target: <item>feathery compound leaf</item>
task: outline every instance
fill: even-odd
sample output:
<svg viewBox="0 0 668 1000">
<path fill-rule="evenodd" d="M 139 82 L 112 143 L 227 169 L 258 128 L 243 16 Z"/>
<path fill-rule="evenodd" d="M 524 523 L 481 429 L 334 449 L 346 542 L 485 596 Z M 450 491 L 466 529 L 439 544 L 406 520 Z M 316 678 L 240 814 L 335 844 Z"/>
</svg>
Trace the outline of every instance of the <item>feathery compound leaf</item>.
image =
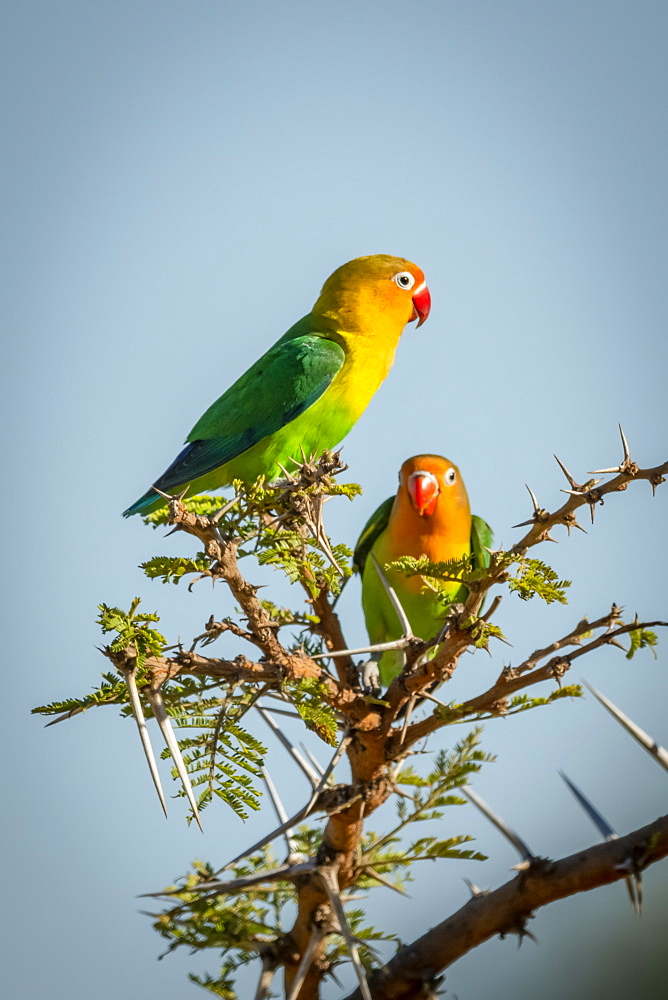
<svg viewBox="0 0 668 1000">
<path fill-rule="evenodd" d="M 581 688 L 578 684 L 573 684 L 554 689 L 547 697 L 531 697 L 527 695 L 516 695 L 509 702 L 507 708 L 503 714 L 505 715 L 516 714 L 522 711 L 551 704 L 566 697 L 573 698 L 579 698 L 584 696 Z"/>
<path fill-rule="evenodd" d="M 202 977 L 190 972 L 188 975 L 188 980 L 224 1000 L 238 1000 L 238 995 L 234 987 L 234 980 L 229 977 L 230 972 L 236 971 L 238 965 L 229 960 L 222 967 L 218 978 L 216 979 L 206 973 Z M 248 962 L 257 956 L 249 954 Z"/>
<path fill-rule="evenodd" d="M 656 651 L 654 647 L 658 644 L 658 638 L 655 632 L 645 629 L 633 629 L 628 633 L 630 641 L 630 647 L 625 657 L 630 660 L 639 649 L 646 648 L 650 648 L 654 657 L 657 657 Z"/>
<path fill-rule="evenodd" d="M 205 809 L 215 796 L 221 799 L 243 819 L 248 818 L 248 809 L 259 810 L 261 793 L 254 779 L 260 777 L 266 749 L 262 743 L 241 725 L 240 720 L 252 701 L 252 692 L 244 691 L 240 696 L 205 697 L 205 683 L 203 678 L 184 678 L 177 682 L 165 683 L 161 689 L 166 709 L 177 728 L 188 733 L 177 740 L 184 762 L 197 796 L 198 809 Z M 168 759 L 169 751 L 165 750 L 161 756 Z"/>
<path fill-rule="evenodd" d="M 113 673 L 102 674 L 103 683 L 89 694 L 85 695 L 80 698 L 69 698 L 59 702 L 54 702 L 49 705 L 32 708 L 32 714 L 52 715 L 65 714 L 72 716 L 83 712 L 90 708 L 106 704 L 127 703 L 127 691 L 124 679 L 119 674 Z"/>
<path fill-rule="evenodd" d="M 358 951 L 359 957 L 367 975 L 381 964 L 378 954 L 372 946 L 371 942 L 394 942 L 398 950 L 400 943 L 399 938 L 395 934 L 377 929 L 364 923 L 367 918 L 365 910 L 346 908 L 346 914 Z M 347 943 L 342 936 L 335 935 L 331 939 L 331 946 L 327 949 L 326 960 L 333 966 L 351 961 Z"/>
<path fill-rule="evenodd" d="M 333 746 L 337 745 L 339 741 L 338 725 L 334 712 L 324 699 L 326 692 L 325 686 L 319 681 L 313 678 L 305 678 L 296 683 L 291 683 L 288 687 L 294 706 L 309 729 L 313 730 L 322 740 Z"/>
<path fill-rule="evenodd" d="M 184 505 L 188 511 L 197 515 L 212 516 L 229 501 L 222 496 L 198 495 L 184 499 Z M 167 506 L 164 506 L 159 509 L 143 516 L 144 523 L 152 525 L 155 528 L 169 523 L 169 514 Z"/>
<path fill-rule="evenodd" d="M 102 604 L 98 605 L 99 611 L 98 622 L 103 633 L 115 631 L 118 635 L 110 644 L 110 651 L 119 652 L 133 645 L 136 652 L 136 667 L 140 672 L 148 655 L 161 656 L 167 641 L 162 634 L 148 625 L 149 622 L 159 622 L 159 616 L 154 613 L 136 613 L 141 599 L 135 598 L 128 612 Z"/>
<path fill-rule="evenodd" d="M 525 558 L 520 561 L 518 575 L 508 580 L 509 589 L 517 593 L 522 600 L 528 600 L 537 595 L 549 604 L 555 601 L 566 605 L 565 589 L 570 586 L 570 581 L 560 580 L 554 570 L 539 559 Z"/>
<path fill-rule="evenodd" d="M 388 564 L 388 567 L 403 573 L 408 577 L 419 575 L 427 578 L 428 583 L 436 589 L 433 582 L 459 582 L 466 583 L 469 578 L 475 575 L 480 575 L 479 571 L 472 571 L 470 556 L 464 556 L 460 558 L 442 562 L 431 562 L 427 556 L 414 557 L 405 556 Z"/>
<path fill-rule="evenodd" d="M 442 819 L 445 807 L 464 804 L 465 800 L 452 792 L 468 783 L 469 777 L 479 771 L 483 763 L 496 759 L 478 748 L 481 728 L 477 727 L 465 736 L 450 752 L 440 751 L 436 756 L 432 770 L 422 782 L 416 782 L 414 773 L 407 767 L 408 783 L 416 786 L 411 800 L 400 798 L 395 800 L 399 823 L 385 835 L 378 837 L 370 831 L 362 841 L 363 860 L 380 872 L 401 868 L 415 861 L 439 857 L 464 857 L 479 861 L 481 857 L 476 851 L 458 851 L 458 845 L 471 839 L 465 836 L 451 838 L 447 841 L 440 841 L 435 838 L 421 839 L 407 851 L 403 849 L 386 851 L 389 845 L 400 843 L 399 833 L 411 823 Z"/>
<path fill-rule="evenodd" d="M 503 633 L 499 626 L 487 622 L 481 618 L 471 618 L 459 624 L 461 629 L 470 631 L 473 639 L 473 643 L 476 648 L 488 649 L 489 638 L 497 638 L 503 641 L 505 638 Z"/>
<path fill-rule="evenodd" d="M 178 584 L 181 578 L 187 574 L 206 574 L 210 571 L 211 561 L 204 552 L 200 552 L 193 559 L 181 557 L 167 557 L 157 556 L 141 564 L 140 567 L 149 579 L 162 579 L 162 583 L 169 583 Z"/>
<path fill-rule="evenodd" d="M 169 943 L 166 954 L 183 945 L 193 951 L 214 947 L 221 950 L 225 959 L 219 976 L 215 979 L 207 975 L 202 983 L 216 995 L 235 997 L 234 988 L 233 972 L 257 957 L 258 948 L 276 939 L 281 933 L 281 914 L 284 907 L 295 898 L 294 885 L 284 881 L 259 882 L 251 887 L 223 894 L 209 895 L 193 891 L 200 882 L 210 880 L 215 871 L 209 864 L 194 862 L 192 871 L 179 887 L 168 887 L 175 905 L 158 914 L 148 914 L 155 918 L 154 927 Z M 263 852 L 254 854 L 232 869 L 231 878 L 241 879 L 276 868 L 276 862 L 269 848 L 265 848 Z"/>
</svg>

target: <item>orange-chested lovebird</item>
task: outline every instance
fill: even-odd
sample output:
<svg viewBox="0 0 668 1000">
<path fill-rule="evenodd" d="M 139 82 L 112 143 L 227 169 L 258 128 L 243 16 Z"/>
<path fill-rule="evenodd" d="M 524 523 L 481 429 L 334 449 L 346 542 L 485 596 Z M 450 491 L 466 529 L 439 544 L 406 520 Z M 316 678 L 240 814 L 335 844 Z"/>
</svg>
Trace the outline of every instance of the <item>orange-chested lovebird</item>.
<svg viewBox="0 0 668 1000">
<path fill-rule="evenodd" d="M 263 474 L 269 482 L 281 476 L 281 467 L 335 447 L 349 432 L 388 373 L 404 326 L 414 319 L 419 327 L 430 313 L 430 295 L 422 270 L 406 259 L 382 254 L 357 258 L 339 267 L 327 280 L 311 312 L 297 322 L 206 411 L 188 435 L 186 446 L 153 485 L 166 494 L 213 490 L 239 479 L 250 483 Z M 124 512 L 125 516 L 153 511 L 166 502 L 152 487 Z"/>
<path fill-rule="evenodd" d="M 430 562 L 443 562 L 471 555 L 474 568 L 489 566 L 492 532 L 486 522 L 471 513 L 467 493 L 458 468 L 440 455 L 426 454 L 406 459 L 400 470 L 398 491 L 378 508 L 366 524 L 358 540 L 354 555 L 354 567 L 362 575 L 362 604 L 371 645 L 394 641 L 402 637 L 404 629 L 381 578 L 382 572 L 402 607 L 415 636 L 427 640 L 437 636 L 447 613 L 447 605 L 465 599 L 468 590 L 459 582 L 438 582 L 439 593 L 427 585 L 424 576 L 409 576 L 385 565 L 406 556 L 416 557 L 426 556 Z M 387 650 L 380 654 L 376 654 L 365 670 L 365 680 L 371 687 L 377 687 L 378 669 L 383 685 L 387 686 L 403 667 L 402 650 Z"/>
</svg>

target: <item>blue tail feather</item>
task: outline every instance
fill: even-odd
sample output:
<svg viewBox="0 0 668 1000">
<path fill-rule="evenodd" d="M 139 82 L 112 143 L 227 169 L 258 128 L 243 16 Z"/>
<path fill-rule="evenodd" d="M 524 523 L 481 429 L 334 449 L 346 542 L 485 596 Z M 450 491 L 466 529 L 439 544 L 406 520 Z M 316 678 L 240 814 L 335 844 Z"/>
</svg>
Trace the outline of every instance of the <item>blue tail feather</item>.
<svg viewBox="0 0 668 1000">
<path fill-rule="evenodd" d="M 149 513 L 156 505 L 156 501 L 161 502 L 159 495 L 152 489 L 151 489 L 124 511 L 122 516 L 126 518 L 138 513 Z"/>
</svg>

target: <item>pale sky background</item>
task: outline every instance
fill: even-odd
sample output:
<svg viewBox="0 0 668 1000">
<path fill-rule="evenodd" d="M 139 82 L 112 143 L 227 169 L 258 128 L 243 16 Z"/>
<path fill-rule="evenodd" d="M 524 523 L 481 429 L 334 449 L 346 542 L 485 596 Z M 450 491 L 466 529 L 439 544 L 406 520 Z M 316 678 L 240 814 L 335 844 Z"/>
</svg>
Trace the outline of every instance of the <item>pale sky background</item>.
<svg viewBox="0 0 668 1000">
<path fill-rule="evenodd" d="M 172 459 L 203 409 L 312 304 L 327 274 L 348 258 L 377 251 L 407 256 L 425 270 L 434 302 L 428 324 L 405 331 L 392 373 L 344 445 L 350 479 L 365 486 L 361 501 L 331 503 L 329 527 L 336 538 L 352 543 L 369 513 L 394 487 L 400 462 L 421 450 L 444 453 L 461 467 L 475 511 L 490 521 L 502 546 L 518 538 L 510 526 L 530 515 L 527 481 L 547 508 L 560 504 L 565 483 L 551 455 L 555 451 L 577 477 L 621 458 L 617 424 L 621 421 L 640 465 L 666 460 L 667 7 L 647 0 L 368 2 L 48 2 L 4 0 L 1 6 L 3 266 L 6 483 L 3 515 L 6 781 L 2 979 L 8 996 L 107 1000 L 204 996 L 186 977 L 188 970 L 218 971 L 218 955 L 155 958 L 164 949 L 136 898 L 184 873 L 195 856 L 220 865 L 274 824 L 267 810 L 244 825 L 219 803 L 204 813 L 205 835 L 185 826 L 183 800 L 172 801 L 168 823 L 161 816 L 132 723 L 105 709 L 45 731 L 30 707 L 89 690 L 107 664 L 97 652 L 96 604 L 128 605 L 139 594 L 172 641 L 231 611 L 227 596 L 202 584 L 192 594 L 145 580 L 136 565 L 153 554 L 188 550 L 119 515 Z M 666 809 L 667 777 L 590 698 L 487 724 L 483 747 L 499 755 L 474 784 L 539 853 L 560 858 L 598 839 L 556 774 L 561 767 L 592 797 L 620 834 L 643 825 Z M 652 999 L 665 978 L 666 865 L 647 872 L 643 920 L 633 917 L 621 883 L 544 909 L 530 925 L 540 944 L 494 940 L 449 969 L 446 986 L 461 1000 Z M 512 644 L 464 663 L 448 697 L 479 692 L 500 669 L 618 603 L 648 619 L 668 617 L 665 580 L 668 491 L 639 484 L 607 500 L 587 534 L 555 532 L 560 543 L 537 552 L 574 583 L 567 608 L 525 605 L 508 595 L 497 618 Z M 460 906 L 469 895 L 462 877 L 495 888 L 518 859 L 489 825 L 469 807 L 451 811 L 439 833 L 471 832 L 491 859 L 482 865 L 441 862 L 421 868 L 409 903 L 381 888 L 371 895 L 374 919 L 409 940 Z M 607 650 L 571 670 L 570 682 L 586 676 L 658 740 L 668 745 L 665 638 L 657 659 Z M 365 639 L 356 583 L 340 605 L 349 642 Z M 275 746 L 269 764 L 290 781 L 287 806 L 299 807 L 308 790 Z M 447 746 L 466 731 L 456 728 L 431 745 Z M 256 969 L 239 994 L 253 995 Z"/>
</svg>

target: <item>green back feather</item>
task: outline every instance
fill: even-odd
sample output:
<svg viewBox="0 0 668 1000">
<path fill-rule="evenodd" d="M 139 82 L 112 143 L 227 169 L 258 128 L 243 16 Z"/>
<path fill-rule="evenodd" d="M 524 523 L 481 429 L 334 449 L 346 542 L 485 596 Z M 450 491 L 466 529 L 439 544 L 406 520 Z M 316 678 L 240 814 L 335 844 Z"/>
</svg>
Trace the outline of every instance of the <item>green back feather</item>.
<svg viewBox="0 0 668 1000">
<path fill-rule="evenodd" d="M 362 576 L 367 558 L 376 540 L 388 525 L 395 496 L 391 495 L 375 511 L 367 521 L 357 541 L 353 556 L 353 569 Z"/>
<path fill-rule="evenodd" d="M 307 317 L 296 325 L 254 364 L 217 400 L 210 406 L 193 428 L 187 439 L 191 447 L 184 450 L 156 482 L 157 488 L 167 493 L 187 482 L 194 481 L 233 460 L 301 415 L 321 397 L 343 365 L 346 355 L 339 344 L 310 333 L 294 336 L 307 325 Z"/>
</svg>

